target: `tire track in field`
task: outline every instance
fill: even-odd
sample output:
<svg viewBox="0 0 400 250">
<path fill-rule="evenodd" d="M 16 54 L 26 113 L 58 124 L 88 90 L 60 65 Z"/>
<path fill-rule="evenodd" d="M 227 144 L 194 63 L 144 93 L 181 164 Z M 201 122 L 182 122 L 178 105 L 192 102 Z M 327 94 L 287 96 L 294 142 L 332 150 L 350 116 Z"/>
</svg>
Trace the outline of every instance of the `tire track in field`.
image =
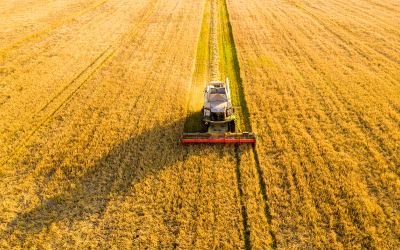
<svg viewBox="0 0 400 250">
<path fill-rule="evenodd" d="M 210 57 L 211 68 L 208 79 L 211 80 L 224 80 L 221 78 L 222 72 L 220 72 L 220 65 L 224 60 L 227 64 L 225 49 L 225 46 L 222 46 L 224 49 L 220 52 L 221 47 L 219 47 L 220 37 L 226 37 L 226 30 L 223 23 L 224 13 L 218 11 L 219 7 L 221 10 L 225 7 L 225 3 L 218 0 L 212 0 L 210 12 L 211 12 L 210 43 L 209 47 L 210 53 L 211 59 Z M 241 159 L 239 155 L 239 146 L 235 145 L 234 151 L 235 157 L 235 169 L 236 181 L 239 203 L 239 210 L 242 218 L 243 234 L 244 248 L 248 250 L 252 249 L 252 246 L 250 238 L 250 227 L 248 221 L 248 214 L 247 207 L 244 200 L 244 194 L 242 184 L 242 180 L 240 168 Z M 230 90 L 232 85 L 235 86 L 236 81 L 230 81 Z M 225 67 L 225 75 L 228 76 L 227 72 L 229 72 L 228 67 Z M 234 95 L 231 102 L 234 102 L 235 97 Z M 224 55 L 224 57 L 220 58 L 220 55 Z M 223 43 L 226 41 L 222 41 Z M 222 66 L 221 70 L 223 70 Z"/>
<path fill-rule="evenodd" d="M 233 106 L 239 106 L 242 108 L 242 112 L 239 117 L 240 124 L 243 126 L 242 131 L 253 131 L 250 121 L 250 116 L 245 98 L 244 91 L 240 74 L 240 68 L 237 56 L 231 25 L 229 19 L 229 15 L 227 7 L 226 0 L 219 0 L 220 4 L 220 16 L 222 31 L 221 30 L 222 35 L 223 51 L 226 74 L 229 77 L 231 85 L 230 85 L 232 100 L 234 102 Z M 258 175 L 258 178 L 261 195 L 264 202 L 264 213 L 270 228 L 269 232 L 272 240 L 271 248 L 275 249 L 277 248 L 275 235 L 271 227 L 271 222 L 272 218 L 268 201 L 268 197 L 266 193 L 266 185 L 263 179 L 263 171 L 261 170 L 256 147 L 253 147 L 253 151 L 256 171 Z M 243 197 L 243 193 L 241 185 L 240 162 L 239 150 L 236 147 L 235 152 L 237 160 L 237 170 L 238 186 L 241 198 Z M 250 238 L 245 238 L 246 248 L 251 250 L 251 245 Z M 246 224 L 245 231 L 248 227 L 247 222 L 247 216 L 244 224 Z M 244 237 L 249 237 L 251 232 L 247 231 L 247 236 Z M 242 203 L 243 209 L 246 206 Z"/>
<path fill-rule="evenodd" d="M 75 78 L 69 83 L 57 94 L 38 112 L 34 116 L 43 111 L 63 95 L 67 97 L 61 100 L 52 110 L 49 115 L 44 118 L 39 124 L 35 126 L 21 142 L 7 155 L 1 164 L 0 169 L 29 142 L 34 136 L 39 129 L 48 122 L 51 117 L 69 101 L 90 78 L 94 74 L 96 73 L 98 69 L 102 67 L 121 47 L 125 43 L 135 36 L 140 29 L 143 28 L 146 22 L 152 15 L 156 10 L 160 4 L 163 0 L 158 0 L 153 7 L 146 13 L 142 19 L 138 24 L 133 26 L 121 36 L 115 44 L 111 45 L 90 64 Z M 70 87 L 74 87 L 68 94 L 67 90 L 71 88 Z M 109 1 L 107 0 L 102 3 Z M 78 86 L 71 86 L 76 85 Z"/>
<path fill-rule="evenodd" d="M 75 14 L 64 19 L 46 28 L 34 33 L 27 36 L 16 42 L 12 43 L 12 44 L 0 49 L 0 55 L 3 54 L 18 45 L 28 41 L 45 34 L 59 27 L 65 23 L 71 21 L 84 14 L 106 3 L 109 0 L 103 0 L 88 8 Z M 1 58 L 4 59 L 4 56 Z"/>
<path fill-rule="evenodd" d="M 241 216 L 242 214 L 244 233 L 243 231 L 245 249 L 247 250 L 252 249 L 252 247 L 250 237 L 250 229 L 248 223 L 248 214 L 246 206 L 243 198 L 244 194 L 242 186 L 242 180 L 240 168 L 241 159 L 239 155 L 239 147 L 241 146 L 235 145 L 235 155 L 236 161 L 235 172 L 237 180 L 236 180 L 239 196 L 240 208 Z"/>
</svg>

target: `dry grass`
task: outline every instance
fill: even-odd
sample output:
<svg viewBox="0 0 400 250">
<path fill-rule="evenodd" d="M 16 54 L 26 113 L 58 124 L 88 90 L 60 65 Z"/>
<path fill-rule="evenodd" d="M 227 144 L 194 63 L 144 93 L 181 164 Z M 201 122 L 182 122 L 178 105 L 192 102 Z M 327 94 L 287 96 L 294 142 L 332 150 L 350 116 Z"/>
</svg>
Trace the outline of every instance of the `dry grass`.
<svg viewBox="0 0 400 250">
<path fill-rule="evenodd" d="M 362 248 L 393 249 L 399 247 L 400 223 L 399 129 L 399 47 L 400 35 L 397 27 L 399 6 L 392 1 L 379 2 L 371 1 L 266 1 L 258 0 L 250 1 L 228 0 L 229 11 L 252 128 L 259 132 L 261 141 L 257 148 L 272 217 L 272 227 L 277 240 L 277 248 Z"/>
</svg>

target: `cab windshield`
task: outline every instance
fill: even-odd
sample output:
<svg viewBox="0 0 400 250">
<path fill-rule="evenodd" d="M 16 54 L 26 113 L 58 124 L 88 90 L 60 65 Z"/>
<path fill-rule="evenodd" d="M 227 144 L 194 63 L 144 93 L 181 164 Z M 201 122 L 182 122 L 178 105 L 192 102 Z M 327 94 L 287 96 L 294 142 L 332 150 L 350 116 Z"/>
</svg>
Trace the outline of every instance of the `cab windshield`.
<svg viewBox="0 0 400 250">
<path fill-rule="evenodd" d="M 211 120 L 214 121 L 224 121 L 224 112 L 218 112 L 214 113 L 211 113 Z"/>
</svg>

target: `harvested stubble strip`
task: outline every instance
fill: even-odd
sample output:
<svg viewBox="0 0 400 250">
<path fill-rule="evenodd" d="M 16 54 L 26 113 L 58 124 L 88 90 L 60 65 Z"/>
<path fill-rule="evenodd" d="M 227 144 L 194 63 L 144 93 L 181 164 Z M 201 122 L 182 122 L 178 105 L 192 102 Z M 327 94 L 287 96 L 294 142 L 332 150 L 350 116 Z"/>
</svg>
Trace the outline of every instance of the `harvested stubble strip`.
<svg viewBox="0 0 400 250">
<path fill-rule="evenodd" d="M 14 246 L 24 248 L 35 247 L 110 248 L 171 248 L 179 246 L 183 248 L 209 249 L 215 247 L 226 249 L 237 249 L 243 247 L 235 174 L 235 161 L 232 147 L 197 147 L 181 148 L 177 141 L 183 128 L 188 90 L 201 21 L 203 1 L 164 1 L 137 36 L 112 57 L 52 119 L 29 145 L 3 169 L 0 187 L 2 198 L 0 202 L 0 235 L 2 247 Z"/>
<path fill-rule="evenodd" d="M 227 2 L 243 79 L 243 84 L 254 130 L 259 131 L 260 141 L 257 148 L 271 210 L 273 230 L 276 236 L 278 248 L 322 248 L 326 247 L 341 248 L 362 247 L 366 248 L 391 249 L 399 245 L 400 226 L 399 203 L 399 192 L 398 148 L 399 134 L 397 105 L 399 98 L 399 67 L 390 59 L 372 51 L 380 51 L 380 47 L 375 48 L 373 43 L 366 43 L 367 38 L 352 29 L 351 23 L 365 17 L 361 9 L 354 9 L 352 14 L 339 21 L 332 19 L 338 7 L 344 16 L 344 10 L 336 5 L 324 9 L 310 8 L 322 3 L 315 1 L 308 8 L 285 1 L 268 1 L 255 0 L 245 3 L 237 0 Z M 380 42 L 388 45 L 387 52 L 396 50 L 393 42 L 400 38 L 397 33 L 391 33 L 391 40 Z M 370 35 L 378 37 L 387 33 L 381 30 L 374 30 L 373 25 L 367 30 Z M 389 30 L 394 28 L 391 19 L 381 19 Z M 381 9 L 376 9 L 375 16 L 379 16 Z"/>
</svg>

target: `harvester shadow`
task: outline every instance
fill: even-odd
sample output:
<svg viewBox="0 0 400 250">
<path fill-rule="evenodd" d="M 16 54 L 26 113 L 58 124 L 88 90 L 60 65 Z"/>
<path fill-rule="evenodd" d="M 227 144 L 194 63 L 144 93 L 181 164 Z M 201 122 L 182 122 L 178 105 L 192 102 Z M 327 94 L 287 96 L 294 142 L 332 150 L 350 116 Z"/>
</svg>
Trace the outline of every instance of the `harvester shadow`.
<svg viewBox="0 0 400 250">
<path fill-rule="evenodd" d="M 41 199 L 40 205 L 29 211 L 18 215 L 15 219 L 8 224 L 4 237 L 18 231 L 18 238 L 23 242 L 29 236 L 33 236 L 49 229 L 51 225 L 60 222 L 71 229 L 79 221 L 92 221 L 94 227 L 98 226 L 112 200 L 116 197 L 123 200 L 126 195 L 132 195 L 132 187 L 136 184 L 151 176 L 156 178 L 159 172 L 175 164 L 179 161 L 184 162 L 186 157 L 207 146 L 200 145 L 185 147 L 181 146 L 179 140 L 182 130 L 187 119 L 198 119 L 196 114 L 166 125 L 154 124 L 151 129 L 116 145 L 103 157 L 99 159 L 89 167 L 83 176 L 79 178 L 69 177 L 70 186 L 66 188 L 58 195 L 48 198 Z M 67 171 L 57 166 L 50 173 L 61 171 Z M 49 175 L 49 179 L 56 177 Z M 59 151 L 60 156 L 64 153 Z"/>
</svg>

